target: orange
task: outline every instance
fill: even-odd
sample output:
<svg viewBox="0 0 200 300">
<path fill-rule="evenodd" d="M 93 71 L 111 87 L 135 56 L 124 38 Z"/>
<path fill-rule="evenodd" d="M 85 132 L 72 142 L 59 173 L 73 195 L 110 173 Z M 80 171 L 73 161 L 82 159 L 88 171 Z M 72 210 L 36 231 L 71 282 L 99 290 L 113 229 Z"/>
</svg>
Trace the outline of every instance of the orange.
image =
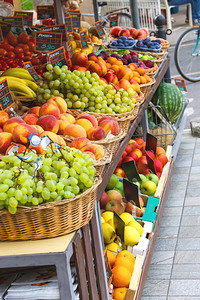
<svg viewBox="0 0 200 300">
<path fill-rule="evenodd" d="M 132 275 L 134 268 L 134 263 L 132 261 L 131 262 L 129 258 L 123 257 L 118 257 L 115 262 L 115 265 L 113 266 L 122 266 L 127 268 L 131 273 Z"/>
<path fill-rule="evenodd" d="M 132 261 L 133 264 L 135 264 L 135 258 L 132 253 L 131 253 L 127 250 L 123 250 L 121 251 L 117 254 L 116 259 L 118 259 L 120 257 L 125 257 Z"/>
<path fill-rule="evenodd" d="M 115 288 L 113 292 L 113 298 L 116 300 L 124 300 L 125 298 L 126 293 L 127 289 L 128 288 L 121 287 L 123 288 Z"/>
<path fill-rule="evenodd" d="M 130 283 L 131 279 L 131 273 L 126 267 L 120 266 L 115 266 L 112 270 L 112 284 L 116 287 L 128 287 Z"/>
<path fill-rule="evenodd" d="M 114 263 L 115 265 L 116 257 L 115 255 L 112 251 L 108 250 L 107 250 L 107 254 L 108 260 L 109 263 L 111 268 L 113 268 Z M 104 249 L 103 254 L 105 254 L 106 250 L 105 251 Z"/>
</svg>

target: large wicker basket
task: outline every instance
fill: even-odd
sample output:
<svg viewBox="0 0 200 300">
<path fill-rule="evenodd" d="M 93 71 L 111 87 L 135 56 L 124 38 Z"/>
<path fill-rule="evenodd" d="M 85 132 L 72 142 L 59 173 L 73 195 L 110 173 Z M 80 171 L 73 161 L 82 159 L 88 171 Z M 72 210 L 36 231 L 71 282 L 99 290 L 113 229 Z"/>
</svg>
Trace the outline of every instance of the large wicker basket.
<svg viewBox="0 0 200 300">
<path fill-rule="evenodd" d="M 158 67 L 157 63 L 154 62 L 154 67 L 147 69 L 146 70 L 145 74 L 151 77 L 153 77 L 158 71 Z"/>
<path fill-rule="evenodd" d="M 168 52 L 164 52 L 163 49 L 160 53 L 150 52 L 138 51 L 134 51 L 140 54 L 149 55 L 150 55 L 156 58 L 157 59 L 153 61 L 158 65 L 158 68 L 160 64 L 161 64 L 167 53 Z"/>
<path fill-rule="evenodd" d="M 155 84 L 156 80 L 153 78 L 152 77 L 151 81 L 145 84 L 140 84 L 140 88 L 142 92 L 143 94 L 144 92 L 145 98 L 147 96 L 153 84 Z"/>
<path fill-rule="evenodd" d="M 0 210 L 0 241 L 6 241 L 37 239 L 57 237 L 74 231 L 87 224 L 92 217 L 96 198 L 97 189 L 102 179 L 97 175 L 93 186 L 83 193 L 73 198 L 59 201 L 57 202 L 51 202 L 32 207 L 19 207 L 15 215 L 10 214 L 7 210 Z"/>
</svg>

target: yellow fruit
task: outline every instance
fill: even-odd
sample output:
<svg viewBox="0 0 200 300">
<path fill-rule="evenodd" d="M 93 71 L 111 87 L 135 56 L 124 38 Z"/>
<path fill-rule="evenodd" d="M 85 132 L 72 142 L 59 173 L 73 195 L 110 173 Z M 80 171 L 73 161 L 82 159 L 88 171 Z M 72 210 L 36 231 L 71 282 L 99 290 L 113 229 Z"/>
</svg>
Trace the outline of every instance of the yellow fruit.
<svg viewBox="0 0 200 300">
<path fill-rule="evenodd" d="M 102 224 L 106 222 L 105 221 L 103 217 L 101 217 L 101 220 Z"/>
<path fill-rule="evenodd" d="M 111 225 L 110 225 L 107 223 L 103 223 L 102 226 L 102 230 L 105 243 L 105 244 L 109 244 L 109 243 L 113 242 L 114 238 L 115 240 L 116 234 L 114 230 Z"/>
<path fill-rule="evenodd" d="M 119 247 L 117 243 L 113 242 L 111 243 L 110 243 L 106 245 L 106 249 L 117 253 L 117 251 Z"/>
<path fill-rule="evenodd" d="M 114 213 L 109 211 L 105 211 L 107 212 L 104 212 L 100 215 L 104 218 L 105 222 L 107 222 L 111 219 L 113 219 L 113 217 Z"/>
<path fill-rule="evenodd" d="M 140 236 L 142 235 L 143 231 L 143 227 L 136 221 L 132 221 L 128 223 L 128 226 L 130 226 L 134 228 L 139 232 Z"/>
<path fill-rule="evenodd" d="M 132 246 L 132 247 L 137 244 L 138 244 L 138 243 L 140 239 L 140 235 L 138 231 L 134 228 L 130 226 L 125 226 L 124 237 L 124 241 L 126 246 Z"/>
<path fill-rule="evenodd" d="M 130 221 L 134 221 L 135 220 L 134 217 L 129 213 L 125 212 L 120 215 L 121 219 L 125 222 L 125 226 L 126 224 L 127 226 Z"/>
<path fill-rule="evenodd" d="M 115 231 L 114 223 L 114 219 L 113 218 L 107 221 L 107 223 L 111 225 Z"/>
</svg>

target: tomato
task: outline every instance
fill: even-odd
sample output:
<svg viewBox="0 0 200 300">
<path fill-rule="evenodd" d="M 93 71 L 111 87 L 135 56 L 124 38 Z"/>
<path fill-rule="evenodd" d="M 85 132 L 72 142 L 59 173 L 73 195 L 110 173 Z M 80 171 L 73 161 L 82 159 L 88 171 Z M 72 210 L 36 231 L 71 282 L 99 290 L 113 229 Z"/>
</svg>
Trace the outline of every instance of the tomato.
<svg viewBox="0 0 200 300">
<path fill-rule="evenodd" d="M 29 42 L 31 42 L 35 44 L 35 38 L 33 37 L 32 36 L 29 40 Z"/>
<path fill-rule="evenodd" d="M 22 33 L 18 36 L 18 42 L 20 43 L 27 44 L 29 42 L 29 38 L 28 34 L 27 34 L 24 32 Z"/>
<path fill-rule="evenodd" d="M 8 33 L 6 37 L 8 41 L 9 44 L 13 46 L 16 46 L 18 43 L 17 37 L 10 33 Z"/>
<path fill-rule="evenodd" d="M 7 58 L 8 57 L 12 59 L 16 58 L 15 57 L 15 53 L 11 51 L 10 50 L 7 54 Z"/>
<path fill-rule="evenodd" d="M 30 51 L 34 52 L 35 50 L 35 43 L 31 42 L 28 43 L 29 49 Z"/>
<path fill-rule="evenodd" d="M 5 49 L 7 51 L 13 51 L 14 49 L 14 47 L 8 44 L 4 43 L 5 44 L 0 44 L 0 48 Z"/>
<path fill-rule="evenodd" d="M 16 48 L 15 46 L 14 52 L 15 54 L 22 53 L 23 53 L 23 49 L 22 48 L 17 46 Z"/>
<path fill-rule="evenodd" d="M 33 65 L 37 65 L 40 64 L 40 60 L 38 58 L 34 57 L 32 57 L 31 61 Z"/>
<path fill-rule="evenodd" d="M 24 53 L 20 52 L 22 53 L 17 53 L 16 56 L 17 58 L 24 59 Z"/>
<path fill-rule="evenodd" d="M 29 51 L 24 51 L 24 56 L 30 56 L 31 58 L 31 52 Z"/>
<path fill-rule="evenodd" d="M 0 56 L 6 56 L 7 55 L 7 51 L 4 49 L 0 48 Z"/>
<path fill-rule="evenodd" d="M 30 56 L 26 56 L 24 57 L 24 61 L 28 62 L 26 61 L 31 61 L 32 57 Z"/>
</svg>

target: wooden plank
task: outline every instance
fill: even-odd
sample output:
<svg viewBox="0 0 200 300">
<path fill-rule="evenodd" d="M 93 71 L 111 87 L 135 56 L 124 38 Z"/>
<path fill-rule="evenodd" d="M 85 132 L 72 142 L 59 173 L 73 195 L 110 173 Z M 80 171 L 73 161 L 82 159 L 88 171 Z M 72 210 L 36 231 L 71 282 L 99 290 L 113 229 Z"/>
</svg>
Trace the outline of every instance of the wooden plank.
<svg viewBox="0 0 200 300">
<path fill-rule="evenodd" d="M 94 269 L 94 261 L 92 253 L 92 249 L 90 239 L 89 229 L 89 225 L 88 224 L 83 227 L 82 226 L 83 243 L 84 251 L 85 255 L 86 267 L 86 271 L 87 275 L 89 292 L 90 298 L 92 300 L 98 300 L 98 292 L 96 282 L 96 277 Z"/>
</svg>

